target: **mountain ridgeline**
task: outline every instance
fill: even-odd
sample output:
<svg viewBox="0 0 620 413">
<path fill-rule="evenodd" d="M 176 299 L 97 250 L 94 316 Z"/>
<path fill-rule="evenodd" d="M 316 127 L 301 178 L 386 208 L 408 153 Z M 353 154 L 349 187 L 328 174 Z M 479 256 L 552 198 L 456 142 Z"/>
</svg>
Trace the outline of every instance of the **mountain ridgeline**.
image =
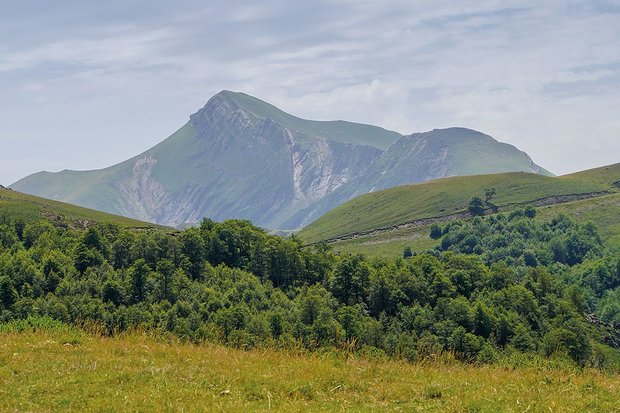
<svg viewBox="0 0 620 413">
<path fill-rule="evenodd" d="M 211 98 L 185 125 L 163 142 L 133 158 L 105 169 L 88 171 L 39 172 L 12 184 L 14 190 L 146 221 L 173 226 L 195 223 L 207 216 L 215 220 L 243 218 L 270 229 L 295 229 L 305 225 L 341 203 L 361 194 L 398 185 L 425 181 L 441 177 L 515 171 L 523 171 L 549 175 L 548 171 L 536 165 L 526 153 L 479 132 L 462 128 L 438 129 L 406 136 L 374 126 L 338 121 L 311 121 L 294 117 L 263 101 L 242 93 L 223 91 Z"/>
</svg>

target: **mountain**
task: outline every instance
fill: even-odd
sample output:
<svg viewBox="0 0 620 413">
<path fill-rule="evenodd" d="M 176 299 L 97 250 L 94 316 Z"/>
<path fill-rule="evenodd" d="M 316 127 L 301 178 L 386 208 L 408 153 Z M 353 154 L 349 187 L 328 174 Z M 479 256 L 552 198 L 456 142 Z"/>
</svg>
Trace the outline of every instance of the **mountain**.
<svg viewBox="0 0 620 413">
<path fill-rule="evenodd" d="M 496 211 L 503 212 L 529 205 L 537 206 L 540 217 L 549 218 L 559 213 L 564 213 L 582 222 L 593 222 L 609 245 L 620 248 L 620 163 L 557 177 L 518 172 L 445 178 L 422 183 L 395 187 L 359 196 L 333 209 L 299 232 L 298 237 L 305 242 L 332 241 L 336 249 L 345 252 L 360 252 L 377 256 L 397 256 L 402 254 L 403 245 L 413 245 L 422 250 L 430 247 L 434 242 L 428 237 L 430 224 L 437 223 L 441 225 L 455 219 L 467 219 L 471 216 L 467 211 L 469 199 L 474 196 L 484 197 L 484 188 L 495 188 L 496 193 L 492 200 Z"/>
<path fill-rule="evenodd" d="M 518 150 L 512 145 L 498 142 L 490 136 L 473 130 L 462 128 L 449 128 L 414 134 L 400 138 L 386 150 L 366 175 L 364 181 L 364 191 L 368 192 L 414 182 L 422 182 L 441 177 L 471 175 L 517 171 L 526 171 L 546 175 L 552 175 L 547 171 L 536 165 L 527 154 Z"/>
<path fill-rule="evenodd" d="M 405 136 L 378 127 L 342 121 L 311 121 L 292 116 L 269 104 L 246 94 L 222 91 L 210 99 L 204 107 L 190 117 L 189 121 L 169 138 L 138 156 L 105 169 L 88 171 L 39 172 L 23 179 L 10 186 L 19 191 L 147 221 L 174 226 L 198 222 L 205 217 L 220 220 L 231 218 L 247 218 L 261 226 L 274 229 L 297 229 L 343 202 L 359 194 L 392 186 L 454 175 L 509 171 L 524 171 L 543 174 L 550 174 L 532 162 L 529 156 L 510 145 L 500 143 L 488 136 L 468 129 L 452 128 Z"/>
</svg>

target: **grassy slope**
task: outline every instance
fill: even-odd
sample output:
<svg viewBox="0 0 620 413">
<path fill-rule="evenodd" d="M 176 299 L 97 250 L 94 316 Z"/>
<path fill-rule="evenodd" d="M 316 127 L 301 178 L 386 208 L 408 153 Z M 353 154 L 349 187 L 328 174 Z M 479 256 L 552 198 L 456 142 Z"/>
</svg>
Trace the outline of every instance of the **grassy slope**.
<svg viewBox="0 0 620 413">
<path fill-rule="evenodd" d="M 168 138 L 146 152 L 121 163 L 103 169 L 84 171 L 65 170 L 58 172 L 41 172 L 30 175 L 13 184 L 18 189 L 22 186 L 28 187 L 29 192 L 37 193 L 49 199 L 57 199 L 59 195 L 69 203 L 93 205 L 97 208 L 111 208 L 110 202 L 118 199 L 118 188 L 112 185 L 124 176 L 128 176 L 137 159 L 147 154 L 157 153 L 162 160 L 159 164 L 168 165 L 165 161 L 169 159 L 182 158 L 180 154 L 194 137 L 196 133 L 192 125 L 188 122 Z M 158 178 L 175 189 L 183 184 L 178 177 L 178 172 L 167 170 L 156 170 Z M 117 205 L 119 210 L 128 213 L 122 207 Z M 90 188 L 98 188 L 97 192 L 91 192 Z"/>
<path fill-rule="evenodd" d="M 413 229 L 406 229 L 390 231 L 379 235 L 372 235 L 330 243 L 334 250 L 341 253 L 348 253 L 353 254 L 360 253 L 372 258 L 387 258 L 394 259 L 402 257 L 403 249 L 407 246 L 411 247 L 413 251 L 420 252 L 433 248 L 438 242 L 429 237 L 430 227 L 426 226 Z"/>
<path fill-rule="evenodd" d="M 332 210 L 300 232 L 299 237 L 308 243 L 353 233 L 388 227 L 422 218 L 442 216 L 465 210 L 472 195 L 483 195 L 484 188 L 495 187 L 498 193 L 492 201 L 499 206 L 515 203 L 522 203 L 549 196 L 584 193 L 611 190 L 617 190 L 613 183 L 620 180 L 620 163 L 610 166 L 559 177 L 550 177 L 526 173 L 511 173 L 447 178 L 414 185 L 401 186 L 360 196 Z"/>
<path fill-rule="evenodd" d="M 292 412 L 335 411 L 516 412 L 530 411 L 549 412 L 617 411 L 620 376 L 593 371 L 580 371 L 556 368 L 466 366 L 442 362 L 413 365 L 397 361 L 360 359 L 313 355 L 294 355 L 284 352 L 258 350 L 247 352 L 211 345 L 166 344 L 141 335 L 110 339 L 90 336 L 68 329 L 0 334 L 0 411 L 223 411 L 230 412 L 275 411 Z"/>
<path fill-rule="evenodd" d="M 0 214 L 8 216 L 12 218 L 20 218 L 26 221 L 41 219 L 47 219 L 56 222 L 61 222 L 71 225 L 84 226 L 77 221 L 102 222 L 108 222 L 117 224 L 123 227 L 142 228 L 166 228 L 157 225 L 81 207 L 25 194 L 15 191 L 0 188 Z"/>
<path fill-rule="evenodd" d="M 593 223 L 597 226 L 602 237 L 606 240 L 607 244 L 615 248 L 620 249 L 620 192 L 607 196 L 563 204 L 539 208 L 539 217 L 546 219 L 561 213 L 571 216 L 578 220 L 585 222 L 589 221 Z"/>
<path fill-rule="evenodd" d="M 538 219 L 549 219 L 561 213 L 568 215 L 582 222 L 592 222 L 597 226 L 602 237 L 611 248 L 620 249 L 620 192 L 611 195 L 538 208 Z M 405 246 L 410 246 L 413 251 L 424 251 L 437 245 L 438 241 L 433 240 L 429 237 L 430 225 L 419 227 L 389 231 L 376 235 L 363 236 L 353 239 L 335 242 L 331 244 L 335 250 L 344 253 L 361 253 L 371 257 L 396 258 L 401 257 Z"/>
</svg>

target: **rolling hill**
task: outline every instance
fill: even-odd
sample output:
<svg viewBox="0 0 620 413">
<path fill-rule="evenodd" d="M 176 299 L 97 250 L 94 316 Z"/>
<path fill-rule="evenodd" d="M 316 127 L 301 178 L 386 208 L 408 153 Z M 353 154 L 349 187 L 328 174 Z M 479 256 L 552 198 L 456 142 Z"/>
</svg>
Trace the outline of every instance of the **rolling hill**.
<svg viewBox="0 0 620 413">
<path fill-rule="evenodd" d="M 143 229 L 148 228 L 165 228 L 158 225 L 77 206 L 21 193 L 16 191 L 0 187 L 0 219 L 20 219 L 27 222 L 32 220 L 45 219 L 57 225 L 64 225 L 76 228 L 83 228 L 97 222 L 113 223 L 125 228 Z"/>
<path fill-rule="evenodd" d="M 406 136 L 374 126 L 341 121 L 311 121 L 292 116 L 269 104 L 246 94 L 222 91 L 210 99 L 204 107 L 190 117 L 189 121 L 169 138 L 138 156 L 105 169 L 88 171 L 41 172 L 29 176 L 11 185 L 18 191 L 159 224 L 175 226 L 198 222 L 206 216 L 215 220 L 243 218 L 270 229 L 298 229 L 338 205 L 360 194 L 392 186 L 449 176 L 512 171 L 524 171 L 546 175 L 550 173 L 535 164 L 527 154 L 479 132 L 461 128 L 440 129 Z"/>
<path fill-rule="evenodd" d="M 343 251 L 369 253 L 373 255 L 395 255 L 401 253 L 403 246 L 412 243 L 422 249 L 427 248 L 433 243 L 428 236 L 428 227 L 433 223 L 470 217 L 467 211 L 468 200 L 474 195 L 483 196 L 485 188 L 495 188 L 497 193 L 492 201 L 500 212 L 530 204 L 539 207 L 541 218 L 564 212 L 584 221 L 591 221 L 598 225 L 602 234 L 613 245 L 620 245 L 620 163 L 558 177 L 550 177 L 527 173 L 509 173 L 439 179 L 421 184 L 401 186 L 360 196 L 334 209 L 299 232 L 299 237 L 306 243 L 328 240 Z"/>
</svg>

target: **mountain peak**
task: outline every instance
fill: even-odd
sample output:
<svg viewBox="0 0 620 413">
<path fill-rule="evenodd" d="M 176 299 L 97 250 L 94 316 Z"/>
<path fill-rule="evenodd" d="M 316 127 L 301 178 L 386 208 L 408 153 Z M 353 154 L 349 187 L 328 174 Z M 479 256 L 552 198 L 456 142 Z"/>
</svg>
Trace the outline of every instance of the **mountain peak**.
<svg viewBox="0 0 620 413">
<path fill-rule="evenodd" d="M 268 119 L 289 130 L 294 130 L 303 135 L 336 142 L 368 146 L 383 150 L 387 149 L 393 142 L 402 137 L 399 133 L 375 126 L 338 120 L 324 121 L 307 120 L 287 113 L 273 105 L 246 93 L 222 90 L 211 98 L 204 107 L 190 117 L 194 124 L 202 124 L 205 119 L 218 119 L 226 114 L 230 115 L 234 111 L 240 110 L 262 119 Z"/>
<path fill-rule="evenodd" d="M 542 172 L 526 154 L 509 145 L 498 143 L 487 135 L 467 128 L 445 128 L 407 136 L 375 126 L 342 121 L 312 121 L 293 116 L 266 102 L 245 93 L 223 90 L 211 98 L 200 110 L 190 116 L 190 121 L 166 140 L 138 156 L 103 170 L 32 175 L 14 184 L 15 189 L 109 212 L 169 225 L 197 222 L 206 216 L 216 220 L 231 218 L 250 219 L 261 226 L 280 229 L 296 228 L 357 194 L 391 186 L 423 181 L 446 176 L 523 170 L 533 172 Z"/>
<path fill-rule="evenodd" d="M 262 118 L 269 118 L 286 116 L 290 116 L 275 106 L 248 94 L 242 92 L 238 92 L 227 90 L 222 90 L 212 97 L 205 106 L 227 104 L 251 113 Z"/>
<path fill-rule="evenodd" d="M 447 138 L 470 139 L 483 139 L 496 141 L 493 137 L 473 129 L 462 127 L 450 127 L 446 128 L 437 128 L 427 132 L 421 134 L 431 137 L 443 137 Z"/>
<path fill-rule="evenodd" d="M 244 93 L 227 90 L 222 90 L 210 98 L 202 108 L 190 116 L 191 121 L 196 127 L 200 128 L 218 121 L 221 119 L 230 117 L 236 111 L 242 111 L 262 119 L 269 119 L 281 124 L 284 127 L 288 127 L 288 118 L 295 118 L 287 114 L 276 107 L 270 104 L 252 96 Z"/>
</svg>

